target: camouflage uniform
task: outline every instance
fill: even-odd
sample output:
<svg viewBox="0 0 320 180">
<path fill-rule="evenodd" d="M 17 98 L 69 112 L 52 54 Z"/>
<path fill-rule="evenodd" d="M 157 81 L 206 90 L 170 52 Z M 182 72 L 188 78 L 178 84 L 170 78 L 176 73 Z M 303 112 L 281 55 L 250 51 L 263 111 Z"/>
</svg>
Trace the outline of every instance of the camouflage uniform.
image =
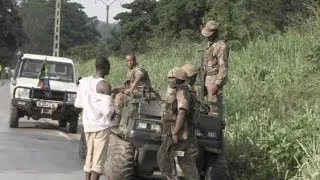
<svg viewBox="0 0 320 180">
<path fill-rule="evenodd" d="M 209 20 L 206 24 L 202 30 L 201 29 L 201 34 L 206 37 L 208 37 L 210 42 L 208 44 L 204 61 L 204 68 L 206 75 L 205 80 L 205 84 L 207 92 L 207 100 L 213 104 L 210 107 L 210 115 L 222 115 L 223 89 L 223 85 L 226 83 L 228 70 L 229 46 L 227 42 L 222 40 L 218 41 L 213 40 L 217 38 L 218 34 L 219 23 L 213 20 Z M 212 90 L 215 84 L 219 86 L 219 90 L 217 94 L 212 94 Z"/>
<path fill-rule="evenodd" d="M 223 41 L 217 41 L 213 43 L 210 42 L 208 45 L 205 58 L 205 72 L 206 70 L 205 85 L 208 93 L 207 95 L 207 99 L 208 101 L 213 103 L 210 108 L 210 114 L 222 114 L 223 91 L 223 87 L 225 84 L 227 79 L 228 67 L 229 46 L 227 42 Z M 220 88 L 217 94 L 216 95 L 212 94 L 212 88 L 215 84 L 219 86 Z"/>
<path fill-rule="evenodd" d="M 198 180 L 199 178 L 198 170 L 196 165 L 196 161 L 199 152 L 198 147 L 197 141 L 193 131 L 194 127 L 193 126 L 192 117 L 193 109 L 194 97 L 190 91 L 190 88 L 185 84 L 181 84 L 177 89 L 173 89 L 169 87 L 167 91 L 162 119 L 163 119 L 164 128 L 163 130 L 164 134 L 164 138 L 157 155 L 158 163 L 160 169 L 163 174 L 168 178 L 172 176 L 173 165 L 172 159 L 174 155 L 172 154 L 176 151 L 184 151 L 184 157 L 178 157 L 178 162 L 180 166 L 186 180 Z M 174 128 L 179 109 L 185 109 L 188 113 L 187 118 L 185 121 L 182 129 L 179 133 L 178 138 L 179 140 L 177 144 L 173 144 L 172 139 L 172 129 Z"/>
<path fill-rule="evenodd" d="M 195 82 L 191 82 L 193 83 L 187 81 L 189 87 L 193 92 L 196 96 L 198 100 L 200 99 L 201 85 L 197 84 L 195 84 L 198 73 L 198 70 L 194 65 L 190 64 L 184 64 L 182 67 L 183 70 L 187 73 L 188 79 L 193 77 L 195 78 Z"/>
<path fill-rule="evenodd" d="M 141 87 L 145 87 L 148 91 L 151 87 L 151 82 L 147 71 L 140 67 L 137 66 L 127 72 L 127 82 L 129 82 L 129 86 L 131 87 L 138 76 L 142 76 L 142 78 L 140 82 L 138 83 L 137 87 L 134 91 L 133 93 L 139 91 L 143 89 L 139 89 L 139 85 Z M 120 113 L 126 101 L 127 97 L 127 95 L 123 93 L 118 93 L 115 98 L 115 108 L 116 112 Z"/>
</svg>

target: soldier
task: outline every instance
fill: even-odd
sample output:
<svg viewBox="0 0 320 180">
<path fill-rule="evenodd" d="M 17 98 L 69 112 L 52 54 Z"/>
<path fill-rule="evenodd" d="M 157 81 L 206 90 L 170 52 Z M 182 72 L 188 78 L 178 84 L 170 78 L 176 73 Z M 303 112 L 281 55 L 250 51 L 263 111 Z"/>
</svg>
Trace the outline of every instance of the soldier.
<svg viewBox="0 0 320 180">
<path fill-rule="evenodd" d="M 125 82 L 123 86 L 113 89 L 113 92 L 120 91 L 120 92 L 116 94 L 115 99 L 115 110 L 116 115 L 115 117 L 119 122 L 120 118 L 121 111 L 125 103 L 126 99 L 129 94 L 144 90 L 140 88 L 145 88 L 146 92 L 151 90 L 151 84 L 149 76 L 147 71 L 142 68 L 138 66 L 138 63 L 134 54 L 127 54 L 125 58 L 127 62 L 128 69 L 126 82 Z"/>
<path fill-rule="evenodd" d="M 215 21 L 212 20 L 207 22 L 201 32 L 203 36 L 207 37 L 209 42 L 207 47 L 204 61 L 205 79 L 205 85 L 207 92 L 207 97 L 208 101 L 212 103 L 210 107 L 209 115 L 222 115 L 223 88 L 227 80 L 228 68 L 229 46 L 227 42 L 223 40 L 217 40 L 219 35 L 219 30 L 218 32 L 219 24 Z"/>
<path fill-rule="evenodd" d="M 173 160 L 175 155 L 178 160 L 178 163 L 182 170 L 185 179 L 190 180 L 199 180 L 199 174 L 196 164 L 196 160 L 199 152 L 196 138 L 193 132 L 194 128 L 192 116 L 193 111 L 194 97 L 190 91 L 189 86 L 185 82 L 187 79 L 187 74 L 182 68 L 175 68 L 168 72 L 169 85 L 165 101 L 163 116 L 164 131 L 164 138 L 157 154 L 158 165 L 162 173 L 167 179 L 171 179 L 175 177 L 176 162 Z M 181 156 L 176 156 L 176 152 L 183 152 Z"/>
<path fill-rule="evenodd" d="M 199 99 L 200 90 L 201 90 L 199 85 L 197 84 L 195 84 L 197 78 L 198 72 L 198 70 L 194 65 L 190 64 L 186 64 L 182 66 L 182 69 L 186 72 L 188 77 L 187 79 L 187 83 L 190 87 L 195 93 L 196 94 L 198 99 Z"/>
</svg>

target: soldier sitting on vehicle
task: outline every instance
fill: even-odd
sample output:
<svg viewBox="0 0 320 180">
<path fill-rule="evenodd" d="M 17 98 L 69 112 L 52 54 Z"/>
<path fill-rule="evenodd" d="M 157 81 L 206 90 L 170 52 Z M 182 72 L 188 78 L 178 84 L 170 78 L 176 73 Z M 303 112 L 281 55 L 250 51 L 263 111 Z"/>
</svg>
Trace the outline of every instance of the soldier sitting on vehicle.
<svg viewBox="0 0 320 180">
<path fill-rule="evenodd" d="M 161 97 L 152 89 L 151 84 L 151 82 L 147 71 L 143 68 L 139 67 L 137 62 L 136 57 L 134 54 L 127 54 L 125 58 L 127 62 L 128 70 L 127 74 L 127 78 L 123 86 L 117 87 L 112 90 L 112 93 L 116 93 L 115 100 L 115 120 L 119 121 L 120 119 L 121 111 L 126 101 L 128 95 L 137 93 L 143 91 L 151 92 L 155 93 L 157 97 Z"/>
<path fill-rule="evenodd" d="M 169 86 L 166 97 L 163 115 L 163 132 L 164 138 L 158 152 L 157 157 L 159 167 L 163 175 L 168 179 L 172 179 L 177 177 L 176 166 L 177 163 L 180 167 L 186 180 L 199 180 L 199 173 L 196 164 L 196 160 L 199 152 L 198 147 L 197 140 L 194 134 L 193 113 L 193 107 L 196 101 L 189 86 L 185 82 L 187 79 L 187 74 L 182 68 L 175 68 L 168 72 Z"/>
</svg>

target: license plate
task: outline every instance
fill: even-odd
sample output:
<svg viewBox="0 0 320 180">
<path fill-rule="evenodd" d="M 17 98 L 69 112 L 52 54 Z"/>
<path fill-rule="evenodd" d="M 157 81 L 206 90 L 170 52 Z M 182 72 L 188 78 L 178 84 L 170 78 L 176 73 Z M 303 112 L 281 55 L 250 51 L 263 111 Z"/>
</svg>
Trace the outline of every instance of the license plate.
<svg viewBox="0 0 320 180">
<path fill-rule="evenodd" d="M 38 101 L 37 104 L 38 107 L 49 108 L 56 108 L 57 106 L 57 104 L 55 103 L 48 102 Z"/>
</svg>

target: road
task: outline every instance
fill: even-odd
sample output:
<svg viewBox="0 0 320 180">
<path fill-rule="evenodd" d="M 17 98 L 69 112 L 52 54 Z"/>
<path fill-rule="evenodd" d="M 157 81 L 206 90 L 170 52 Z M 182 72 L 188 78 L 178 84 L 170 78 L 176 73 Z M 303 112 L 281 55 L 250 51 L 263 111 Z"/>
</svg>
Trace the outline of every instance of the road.
<svg viewBox="0 0 320 180">
<path fill-rule="evenodd" d="M 7 80 L 4 84 L 0 83 L 0 97 L 1 101 L 0 106 L 0 179 L 27 180 L 76 180 L 85 179 L 82 170 L 83 164 L 78 155 L 78 144 L 79 134 L 68 134 L 66 129 L 58 128 L 58 124 L 49 120 L 36 121 L 24 119 L 20 119 L 19 128 L 15 129 L 10 129 L 8 124 L 9 118 L 9 83 Z"/>
</svg>

